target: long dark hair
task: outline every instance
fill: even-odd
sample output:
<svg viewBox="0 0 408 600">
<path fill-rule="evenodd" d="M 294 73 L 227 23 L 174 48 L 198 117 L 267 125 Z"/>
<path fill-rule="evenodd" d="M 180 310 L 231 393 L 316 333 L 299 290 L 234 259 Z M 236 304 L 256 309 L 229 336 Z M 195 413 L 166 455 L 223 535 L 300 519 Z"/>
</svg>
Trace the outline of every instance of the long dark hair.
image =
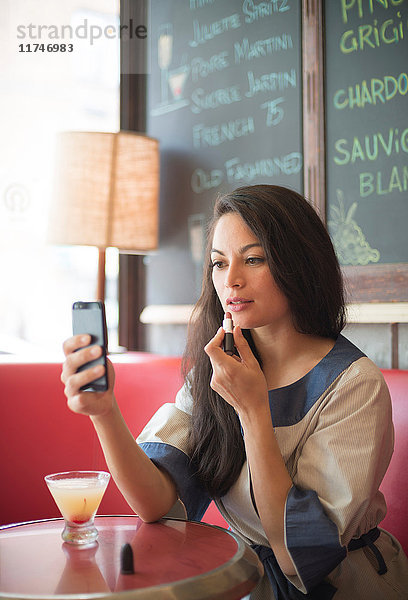
<svg viewBox="0 0 408 600">
<path fill-rule="evenodd" d="M 210 382 L 212 372 L 211 363 L 203 348 L 214 335 L 221 324 L 223 316 L 223 309 L 213 286 L 210 254 L 214 229 L 220 217 L 231 212 L 239 214 L 261 243 L 272 274 L 278 286 L 288 300 L 295 329 L 302 333 L 336 339 L 345 324 L 344 291 L 341 272 L 334 249 L 326 228 L 312 207 L 301 195 L 287 188 L 269 185 L 257 185 L 241 188 L 218 198 L 215 204 L 213 216 L 208 229 L 208 241 L 204 266 L 202 293 L 194 309 L 190 322 L 183 364 L 184 377 L 191 390 L 193 401 L 192 422 L 189 441 L 192 462 L 203 485 L 213 498 L 223 496 L 237 480 L 245 460 L 245 450 L 239 420 L 233 408 L 211 389 Z M 243 333 L 256 353 L 249 329 Z"/>
</svg>

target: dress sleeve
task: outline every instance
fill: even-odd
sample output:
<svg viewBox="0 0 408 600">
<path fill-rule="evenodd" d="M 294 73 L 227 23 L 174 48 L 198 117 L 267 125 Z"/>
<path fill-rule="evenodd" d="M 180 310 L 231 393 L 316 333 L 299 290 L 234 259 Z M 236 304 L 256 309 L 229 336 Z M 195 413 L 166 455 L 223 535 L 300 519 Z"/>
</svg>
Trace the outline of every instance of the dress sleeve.
<svg viewBox="0 0 408 600">
<path fill-rule="evenodd" d="M 393 432 L 390 399 L 388 389 L 378 369 L 359 372 L 355 369 L 351 374 L 340 376 L 341 382 L 333 384 L 317 417 L 317 424 L 299 452 L 296 472 L 293 478 L 293 485 L 287 497 L 285 515 L 285 543 L 295 565 L 297 576 L 287 578 L 299 589 L 305 592 L 311 589 L 334 569 L 346 557 L 346 547 L 352 537 L 358 537 L 377 525 L 384 515 L 384 500 L 378 489 L 389 463 L 393 449 Z"/>
<path fill-rule="evenodd" d="M 155 465 L 169 473 L 176 485 L 179 501 L 184 509 L 185 516 L 190 520 L 201 520 L 211 500 L 195 475 L 188 453 L 188 437 L 191 420 L 191 395 L 185 385 L 178 393 L 174 404 L 167 403 L 161 406 L 137 438 L 137 442 L 142 449 Z"/>
</svg>

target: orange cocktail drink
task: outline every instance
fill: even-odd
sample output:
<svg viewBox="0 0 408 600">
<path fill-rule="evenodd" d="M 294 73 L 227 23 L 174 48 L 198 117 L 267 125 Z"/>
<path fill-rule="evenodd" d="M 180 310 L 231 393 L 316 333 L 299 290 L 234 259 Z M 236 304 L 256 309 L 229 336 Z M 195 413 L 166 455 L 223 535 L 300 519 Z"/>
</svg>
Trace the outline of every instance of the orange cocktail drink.
<svg viewBox="0 0 408 600">
<path fill-rule="evenodd" d="M 110 478 L 110 474 L 102 471 L 72 471 L 45 476 L 45 480 L 52 495 L 65 521 L 65 528 L 61 535 L 65 542 L 79 544 L 89 544 L 96 540 L 98 533 L 94 525 L 94 518 L 107 486 Z"/>
</svg>

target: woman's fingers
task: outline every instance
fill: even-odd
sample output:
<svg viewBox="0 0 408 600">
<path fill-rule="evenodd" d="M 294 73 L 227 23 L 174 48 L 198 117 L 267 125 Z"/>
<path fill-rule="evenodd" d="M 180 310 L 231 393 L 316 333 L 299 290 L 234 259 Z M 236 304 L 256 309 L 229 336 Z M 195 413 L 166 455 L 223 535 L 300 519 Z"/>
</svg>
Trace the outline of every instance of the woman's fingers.
<svg viewBox="0 0 408 600">
<path fill-rule="evenodd" d="M 234 343 L 239 353 L 240 357 L 233 356 L 234 359 L 240 361 L 240 359 L 247 365 L 254 364 L 258 364 L 249 345 L 242 332 L 241 328 L 238 325 L 233 328 Z M 212 361 L 217 358 L 222 360 L 222 356 L 219 350 L 223 351 L 222 345 L 225 333 L 222 327 L 220 327 L 216 334 L 204 348 L 205 351 Z M 232 358 L 224 353 L 228 358 Z"/>
<path fill-rule="evenodd" d="M 222 327 L 220 327 L 215 335 L 205 347 L 204 349 L 207 354 L 210 358 L 218 353 L 222 348 L 222 344 L 224 337 L 224 331 Z"/>
<path fill-rule="evenodd" d="M 63 364 L 61 376 L 61 380 L 65 385 L 65 393 L 68 398 L 81 393 L 80 388 L 99 378 L 105 373 L 105 369 L 104 365 L 100 365 L 91 364 L 87 367 L 88 364 L 102 356 L 103 350 L 101 346 L 94 345 L 92 346 L 87 345 L 91 342 L 91 336 L 87 334 L 74 336 L 64 342 L 63 347 L 66 358 Z M 79 371 L 80 367 L 84 368 Z"/>
<path fill-rule="evenodd" d="M 83 347 L 88 346 L 91 342 L 91 336 L 88 334 L 79 334 L 81 335 L 76 335 L 69 338 L 63 343 L 63 349 L 65 356 L 67 356 L 72 353 Z"/>
<path fill-rule="evenodd" d="M 65 392 L 67 396 L 73 396 L 79 392 L 80 388 L 88 384 L 102 376 L 105 372 L 105 367 L 102 365 L 97 365 L 72 375 L 66 379 L 65 384 Z"/>
<path fill-rule="evenodd" d="M 70 409 L 74 412 L 91 416 L 106 414 L 112 409 L 114 402 L 113 390 L 115 377 L 113 366 L 110 361 L 106 358 L 109 389 L 105 392 L 84 391 L 80 390 L 105 374 L 105 365 L 92 363 L 103 355 L 103 347 L 96 345 L 90 346 L 91 336 L 87 334 L 82 334 L 71 337 L 63 343 L 63 348 L 66 358 L 62 366 L 61 380 L 65 386 L 64 392 Z"/>
<path fill-rule="evenodd" d="M 107 358 L 107 369 L 109 385 L 109 389 L 105 392 L 81 391 L 80 388 L 88 384 L 99 377 L 104 373 L 105 369 L 103 365 L 99 365 L 71 375 L 67 380 L 64 392 L 67 398 L 67 403 L 69 407 L 73 412 L 93 416 L 107 414 L 112 408 L 114 401 L 113 392 L 115 377 L 114 369 L 112 364 Z"/>
<path fill-rule="evenodd" d="M 102 396 L 103 393 L 87 392 L 82 392 L 68 397 L 67 404 L 70 410 L 78 414 L 93 416 L 101 415 L 107 413 L 112 403 L 108 403 L 101 400 L 98 396 Z"/>
<path fill-rule="evenodd" d="M 239 326 L 235 326 L 233 331 L 234 337 L 234 343 L 240 356 L 229 356 L 222 350 L 222 341 L 225 335 L 221 327 L 205 348 L 206 352 L 210 359 L 213 370 L 210 384 L 211 388 L 232 405 L 238 413 L 242 410 L 247 410 L 248 404 L 256 406 L 258 399 L 265 400 L 266 380 L 252 351 Z"/>
<path fill-rule="evenodd" d="M 254 361 L 258 364 L 249 345 L 242 332 L 241 328 L 238 325 L 233 328 L 234 342 L 236 347 L 243 362 L 248 365 L 252 364 Z"/>
<path fill-rule="evenodd" d="M 67 354 L 66 360 L 64 362 L 61 375 L 61 379 L 65 384 L 67 379 L 78 371 L 78 368 L 100 357 L 103 351 L 101 346 L 87 346 L 89 347 L 74 349 L 71 353 Z"/>
</svg>

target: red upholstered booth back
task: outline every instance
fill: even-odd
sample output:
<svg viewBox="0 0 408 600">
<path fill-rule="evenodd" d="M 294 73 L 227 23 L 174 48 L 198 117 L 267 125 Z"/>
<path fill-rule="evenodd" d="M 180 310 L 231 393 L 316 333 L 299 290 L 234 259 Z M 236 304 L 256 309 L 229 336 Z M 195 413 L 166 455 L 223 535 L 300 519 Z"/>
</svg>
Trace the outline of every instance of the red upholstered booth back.
<svg viewBox="0 0 408 600">
<path fill-rule="evenodd" d="M 381 370 L 390 390 L 392 402 L 395 433 L 395 440 L 394 453 L 388 470 L 382 482 L 381 489 L 387 501 L 387 514 L 380 526 L 394 534 L 398 538 L 408 556 L 408 370 L 393 370 Z"/>
<path fill-rule="evenodd" d="M 45 474 L 69 470 L 106 469 L 106 463 L 91 422 L 87 417 L 73 414 L 67 407 L 62 384 L 60 380 L 61 363 L 12 363 L 9 358 L 3 358 L 0 367 L 1 428 L 0 433 L 0 480 L 1 484 L 0 505 L 0 524 L 40 519 L 61 516 L 43 480 Z M 115 394 L 126 421 L 135 438 L 158 408 L 165 402 L 173 402 L 176 393 L 182 384 L 180 371 L 181 359 L 177 357 L 162 357 L 146 353 L 131 353 L 111 358 L 115 367 Z M 128 514 L 132 511 L 111 479 L 98 514 Z M 225 522 L 213 503 L 206 515 L 207 522 L 225 527 Z"/>
<path fill-rule="evenodd" d="M 9 358 L 0 361 L 0 387 L 1 411 L 0 450 L 1 454 L 0 471 L 1 490 L 0 499 L 0 524 L 60 516 L 43 480 L 45 474 L 64 470 L 105 469 L 106 464 L 91 423 L 87 417 L 72 414 L 67 407 L 60 378 L 61 365 L 57 363 L 12 363 Z M 136 436 L 159 406 L 165 402 L 172 402 L 181 384 L 180 358 L 162 357 L 146 353 L 131 353 L 114 359 L 116 376 L 115 392 L 121 409 L 132 433 Z M 384 375 L 391 392 L 396 438 L 394 456 L 381 488 L 387 500 L 388 513 L 381 526 L 395 534 L 408 553 L 408 478 L 406 465 L 408 458 L 408 371 L 384 370 Z M 132 511 L 111 480 L 99 511 L 100 514 L 128 514 Z M 213 503 L 203 519 L 209 523 L 225 526 L 225 522 Z"/>
</svg>

